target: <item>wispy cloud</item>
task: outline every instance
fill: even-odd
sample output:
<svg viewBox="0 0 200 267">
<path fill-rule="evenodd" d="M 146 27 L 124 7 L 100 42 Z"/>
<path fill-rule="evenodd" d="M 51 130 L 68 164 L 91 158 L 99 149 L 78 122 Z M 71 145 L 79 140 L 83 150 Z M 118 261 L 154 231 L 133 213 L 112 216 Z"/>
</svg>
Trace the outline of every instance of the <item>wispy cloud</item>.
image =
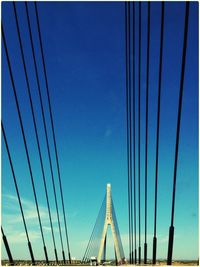
<svg viewBox="0 0 200 267">
<path fill-rule="evenodd" d="M 21 216 L 18 203 L 18 200 L 16 196 L 9 194 L 2 194 L 3 198 L 6 205 L 2 206 L 4 207 L 3 214 L 3 219 L 5 218 L 7 222 L 12 221 L 16 223 L 17 222 L 21 222 Z M 22 198 L 21 197 L 21 201 L 26 221 L 28 221 L 33 224 L 35 224 L 38 219 L 37 211 L 36 208 L 35 203 L 29 200 Z M 49 219 L 47 208 L 41 205 L 39 205 L 39 210 L 42 222 L 44 223 L 48 222 L 48 217 Z M 56 222 L 56 214 L 53 210 L 52 215 L 52 220 Z"/>
<path fill-rule="evenodd" d="M 109 138 L 107 137 L 111 136 L 112 132 L 112 130 L 108 127 L 105 132 L 104 135 L 104 137 Z"/>
<path fill-rule="evenodd" d="M 11 233 L 7 234 L 8 240 L 9 238 L 9 243 L 14 244 L 24 243 L 25 239 L 26 241 L 26 236 L 25 232 L 17 231 L 13 232 L 12 231 L 12 235 Z M 34 242 L 41 238 L 40 233 L 35 231 L 29 231 L 29 237 L 32 243 L 33 242 Z"/>
<path fill-rule="evenodd" d="M 4 204 L 3 205 L 4 210 L 3 211 L 3 219 L 8 219 L 5 221 L 12 221 L 19 222 L 22 220 L 17 197 L 11 194 L 2 194 Z M 26 221 L 30 221 L 30 223 L 35 224 L 36 221 L 38 221 L 38 217 L 36 207 L 34 202 L 30 200 L 21 197 L 21 201 Z M 49 215 L 47 207 L 43 206 L 44 205 L 39 205 L 39 210 L 41 218 L 44 224 L 49 221 Z M 57 222 L 57 214 L 55 210 L 51 208 L 51 212 L 52 222 L 55 223 Z M 77 216 L 79 212 L 75 211 L 74 211 L 69 214 L 68 213 L 68 218 L 73 218 Z M 62 212 L 59 212 L 60 219 L 62 220 L 63 216 Z"/>
<path fill-rule="evenodd" d="M 77 217 L 78 213 L 79 212 L 75 211 L 73 212 L 69 214 L 68 213 L 68 218 L 73 218 Z"/>
<path fill-rule="evenodd" d="M 5 225 L 6 233 L 9 238 L 9 242 L 14 243 L 19 243 L 23 242 L 26 238 L 23 223 L 22 217 L 20 211 L 17 197 L 11 194 L 2 194 L 4 204 L 3 206 L 2 219 L 3 225 Z M 21 200 L 25 218 L 26 223 L 28 228 L 29 237 L 33 242 L 41 237 L 39 229 L 39 224 L 37 211 L 35 205 L 35 203 L 27 199 L 23 198 Z M 50 232 L 51 230 L 49 219 L 48 208 L 42 205 L 39 205 L 39 210 L 43 228 L 44 232 Z M 56 212 L 52 209 L 51 213 L 54 232 L 59 232 L 57 221 L 57 216 Z M 71 215 L 76 217 L 76 211 Z M 62 216 L 60 216 L 60 220 L 62 220 Z M 63 231 L 63 227 L 61 227 L 61 231 Z"/>
</svg>

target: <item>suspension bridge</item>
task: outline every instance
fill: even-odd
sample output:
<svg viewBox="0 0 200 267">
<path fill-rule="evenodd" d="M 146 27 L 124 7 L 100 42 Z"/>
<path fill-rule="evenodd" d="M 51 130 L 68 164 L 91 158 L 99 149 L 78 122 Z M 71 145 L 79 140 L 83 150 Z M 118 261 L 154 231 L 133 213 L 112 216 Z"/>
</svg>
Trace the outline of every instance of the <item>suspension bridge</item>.
<svg viewBox="0 0 200 267">
<path fill-rule="evenodd" d="M 82 258 L 75 262 L 72 258 L 70 242 L 73 238 L 68 229 L 67 213 L 64 195 L 68 192 L 62 183 L 69 178 L 63 176 L 61 161 L 62 154 L 57 145 L 60 141 L 56 135 L 55 119 L 52 107 L 52 89 L 51 80 L 46 62 L 45 52 L 46 40 L 42 31 L 39 3 L 17 2 L 9 3 L 10 15 L 14 20 L 15 26 L 12 30 L 15 34 L 15 40 L 19 48 L 19 53 L 14 56 L 19 57 L 22 63 L 20 71 L 24 76 L 25 84 L 21 89 L 17 78 L 9 42 L 10 38 L 3 18 L 1 27 L 2 41 L 2 52 L 3 72 L 6 67 L 10 86 L 4 87 L 4 79 L 2 79 L 2 90 L 11 90 L 14 97 L 15 108 L 24 149 L 27 168 L 33 195 L 39 229 L 39 234 L 42 244 L 44 261 L 46 265 L 69 265 L 73 264 L 88 265 L 93 263 L 101 265 L 108 260 L 106 255 L 107 231 L 111 229 L 113 241 L 113 252 L 115 256 L 115 265 L 132 264 L 158 264 L 157 254 L 159 237 L 157 233 L 158 217 L 159 185 L 162 181 L 159 172 L 161 154 L 160 151 L 162 119 L 161 108 L 169 110 L 173 108 L 168 106 L 162 107 L 162 98 L 165 72 L 170 71 L 163 67 L 163 62 L 169 59 L 163 56 L 166 49 L 166 39 L 171 37 L 165 34 L 167 24 L 169 19 L 167 15 L 172 7 L 164 1 L 157 4 L 159 12 L 153 12 L 154 2 L 121 2 L 120 5 L 123 24 L 124 61 L 125 77 L 122 89 L 125 95 L 125 101 L 124 105 L 126 110 L 125 122 L 126 140 L 126 158 L 127 172 L 126 176 L 128 201 L 124 205 L 124 209 L 128 208 L 128 215 L 125 219 L 128 224 L 128 251 L 126 255 L 119 228 L 124 218 L 117 217 L 118 209 L 113 200 L 121 197 L 111 195 L 111 184 L 107 184 L 106 193 L 99 211 L 97 218 L 86 246 Z M 179 72 L 173 74 L 178 82 L 175 89 L 177 93 L 175 128 L 172 132 L 175 140 L 172 157 L 173 165 L 173 172 L 172 177 L 168 177 L 173 185 L 169 196 L 170 208 L 167 212 L 170 217 L 170 223 L 168 231 L 168 244 L 166 254 L 166 263 L 170 266 L 173 262 L 173 254 L 176 231 L 174 220 L 176 209 L 175 203 L 176 199 L 177 175 L 179 168 L 181 126 L 184 104 L 184 92 L 189 89 L 184 86 L 187 80 L 188 48 L 189 37 L 191 33 L 190 21 L 195 9 L 199 9 L 193 3 L 188 1 L 182 4 L 180 15 L 182 20 L 180 32 L 182 41 L 180 47 L 180 57 L 177 61 Z M 24 232 L 30 260 L 32 265 L 38 265 L 37 256 L 34 251 L 27 219 L 24 209 L 23 193 L 19 186 L 20 179 L 15 162 L 15 155 L 11 139 L 15 137 L 15 132 L 9 133 L 3 118 L 1 123 L 2 133 L 2 143 L 5 147 L 5 152 L 10 168 Z M 155 18 L 159 23 L 159 30 L 157 34 L 158 44 L 156 51 L 158 55 L 157 98 L 154 96 L 156 120 L 154 177 L 152 185 L 153 191 L 148 188 L 150 161 L 151 156 L 149 147 L 151 126 L 150 119 L 150 92 L 155 89 L 150 86 L 151 72 L 154 67 L 151 63 L 151 58 L 155 56 L 152 51 L 151 47 L 154 41 L 152 37 L 153 29 L 152 25 Z M 22 105 L 20 100 L 21 90 L 25 90 L 28 97 L 27 107 L 30 109 L 32 129 L 32 135 L 36 140 L 37 157 L 39 157 L 39 167 L 42 174 L 40 184 L 47 211 L 50 228 L 49 235 L 52 243 L 47 242 L 42 219 L 42 215 L 34 172 L 34 163 L 28 137 L 28 130 L 24 123 L 26 114 L 22 113 Z M 7 231 L 6 225 L 1 226 L 3 244 L 10 265 L 15 265 L 17 261 L 13 256 Z M 24 38 L 25 34 L 30 44 L 30 52 L 29 56 L 33 62 L 31 70 L 34 74 L 36 80 L 34 87 L 27 57 L 27 43 Z M 22 8 L 25 15 L 26 29 L 25 33 L 20 16 Z M 49 246 L 53 248 L 54 260 L 49 259 Z M 148 224 L 152 219 L 153 233 L 148 233 Z M 153 202 L 153 213 L 152 218 L 149 217 L 149 207 Z M 148 234 L 151 234 L 152 251 L 149 250 Z M 39 100 L 36 107 L 34 99 L 35 92 L 39 95 Z M 41 111 L 41 119 L 40 123 L 37 114 L 38 107 Z M 142 96 L 142 87 L 145 87 L 145 102 Z M 4 106 L 3 113 L 7 114 L 9 107 Z M 40 128 L 45 130 L 42 138 L 40 134 Z M 49 186 L 52 186 L 53 198 L 49 191 Z M 55 228 L 54 220 L 58 223 L 58 232 Z M 143 128 L 142 124 L 142 116 L 146 117 Z M 141 206 L 142 200 L 144 204 L 144 215 Z M 95 194 L 99 194 L 97 185 L 95 189 Z M 55 214 L 53 214 L 52 201 L 55 208 Z M 43 152 L 44 146 L 47 151 L 47 156 Z M 47 163 L 50 172 L 45 171 Z M 141 71 L 145 66 L 145 76 Z M 144 137 L 144 150 L 141 144 Z M 148 198 L 152 194 L 151 204 Z M 194 90 L 198 91 L 197 84 Z M 35 19 L 33 24 L 33 14 Z"/>
<path fill-rule="evenodd" d="M 111 185 L 107 183 L 107 189 L 106 196 L 104 199 L 97 218 L 96 221 L 95 225 L 88 243 L 84 256 L 82 260 L 83 263 L 90 263 L 91 258 L 93 257 L 97 257 L 97 260 L 98 264 L 102 264 L 101 263 L 106 261 L 106 239 L 108 228 L 109 225 L 111 228 L 113 238 L 114 242 L 114 249 L 115 253 L 116 261 L 119 264 L 123 264 L 125 259 L 122 243 L 121 239 L 118 225 L 115 211 L 113 201 L 111 195 Z"/>
</svg>

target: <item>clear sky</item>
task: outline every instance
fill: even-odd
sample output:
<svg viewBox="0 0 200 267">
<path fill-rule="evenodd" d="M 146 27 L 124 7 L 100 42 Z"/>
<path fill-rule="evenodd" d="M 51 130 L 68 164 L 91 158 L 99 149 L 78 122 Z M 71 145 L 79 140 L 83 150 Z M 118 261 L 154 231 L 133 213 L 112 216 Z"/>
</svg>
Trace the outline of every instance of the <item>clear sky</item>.
<svg viewBox="0 0 200 267">
<path fill-rule="evenodd" d="M 107 182 L 111 183 L 114 204 L 126 257 L 128 257 L 128 217 L 127 194 L 126 120 L 125 93 L 125 61 L 124 2 L 84 2 L 40 2 L 38 6 L 54 120 L 60 164 L 70 244 L 72 257 L 82 258 L 104 196 Z M 181 126 L 177 181 L 177 188 L 175 214 L 175 235 L 173 256 L 177 259 L 198 259 L 198 78 L 198 2 L 193 2 L 190 6 L 188 43 Z M 165 12 L 162 89 L 161 98 L 161 116 L 158 189 L 158 216 L 157 231 L 158 245 L 157 254 L 158 258 L 166 258 L 167 254 L 168 232 L 170 223 L 176 124 L 182 50 L 185 2 L 175 3 L 167 2 Z M 21 195 L 31 241 L 36 260 L 44 258 L 41 239 L 26 157 L 3 46 L 2 47 L 2 117 L 8 140 Z M 12 2 L 2 2 L 2 18 L 10 56 L 28 144 L 47 246 L 50 258 L 54 258 L 52 241 L 39 159 L 28 97 L 16 29 Z M 159 45 L 161 3 L 153 2 L 151 10 L 150 77 L 149 91 L 148 184 L 148 258 L 152 257 L 155 163 L 156 119 L 158 83 Z M 30 258 L 20 212 L 4 142 L 2 142 L 2 224 L 10 245 L 14 258 Z M 60 245 L 50 173 L 35 74 L 25 13 L 25 4 L 21 2 L 16 4 L 25 55 L 44 161 L 56 235 L 56 244 L 61 258 Z M 144 166 L 146 67 L 147 4 L 142 2 L 141 111 L 141 237 L 143 256 L 144 228 Z M 56 183 L 58 183 L 45 87 L 34 9 L 34 4 L 28 3 L 43 97 L 45 104 L 45 113 L 47 118 Z M 137 78 L 138 48 L 138 3 L 136 3 L 136 92 L 138 82 Z M 110 243 L 110 256 L 114 257 L 113 244 Z M 4 246 L 2 246 L 2 257 L 7 258 Z M 61 212 L 61 200 L 59 195 L 59 208 Z"/>
</svg>

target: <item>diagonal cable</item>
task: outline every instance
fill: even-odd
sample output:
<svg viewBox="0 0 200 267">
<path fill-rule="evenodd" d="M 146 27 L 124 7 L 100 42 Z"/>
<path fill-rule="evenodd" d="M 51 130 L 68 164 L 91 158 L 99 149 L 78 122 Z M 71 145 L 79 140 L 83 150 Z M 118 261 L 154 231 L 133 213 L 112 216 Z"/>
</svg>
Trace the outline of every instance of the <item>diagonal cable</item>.
<svg viewBox="0 0 200 267">
<path fill-rule="evenodd" d="M 65 258 L 63 242 L 61 228 L 59 213 L 58 208 L 58 204 L 56 192 L 55 181 L 53 171 L 52 162 L 51 158 L 50 149 L 47 131 L 46 121 L 44 113 L 44 109 L 43 102 L 42 98 L 40 85 L 38 72 L 38 68 L 37 68 L 35 52 L 33 44 L 32 32 L 31 30 L 29 14 L 28 9 L 27 2 L 25 2 L 26 12 L 30 39 L 32 52 L 34 63 L 34 65 L 36 76 L 37 85 L 40 103 L 42 114 L 42 119 L 44 127 L 45 134 L 45 138 L 47 147 L 49 162 L 50 165 L 51 179 L 53 187 L 54 197 L 56 208 L 57 219 L 58 221 L 59 233 L 61 244 L 63 258 L 64 264 L 65 262 Z"/>
<path fill-rule="evenodd" d="M 133 51 L 133 60 L 132 58 L 133 64 L 133 165 L 134 163 L 133 168 L 134 174 L 133 172 L 134 181 L 133 179 L 134 189 L 134 196 L 133 194 L 134 202 L 134 253 L 135 265 L 137 262 L 137 253 L 136 234 L 136 138 L 135 119 L 135 2 L 133 2 L 132 11 L 132 15 L 133 35 L 133 45 L 132 43 Z M 133 241 L 133 236 L 132 239 Z M 132 246 L 133 248 L 133 245 Z"/>
<path fill-rule="evenodd" d="M 14 265 L 14 263 L 12 255 L 8 241 L 3 229 L 2 225 L 1 227 L 2 237 L 5 247 L 8 257 L 10 265 Z"/>
<path fill-rule="evenodd" d="M 157 122 L 156 141 L 156 161 L 155 180 L 155 199 L 154 218 L 154 228 L 153 247 L 153 264 L 157 263 L 156 262 L 157 239 L 156 233 L 157 219 L 157 201 L 158 181 L 158 168 L 159 148 L 159 141 L 160 121 L 160 110 L 161 96 L 161 92 L 162 72 L 162 68 L 163 50 L 163 46 L 164 26 L 164 9 L 165 5 L 164 0 L 161 5 L 162 5 L 161 10 L 161 24 L 160 43 L 160 53 L 159 58 L 160 56 L 159 68 L 159 72 L 158 91 L 158 99 L 157 118 Z"/>
<path fill-rule="evenodd" d="M 150 2 L 148 2 L 148 9 L 147 28 L 147 58 L 146 77 L 146 124 L 145 143 L 145 234 L 144 253 L 144 264 L 148 263 L 147 262 L 147 185 L 148 167 L 148 108 L 149 90 L 149 66 L 150 48 Z"/>
<path fill-rule="evenodd" d="M 21 216 L 22 214 L 22 219 L 26 235 L 27 240 L 28 242 L 28 246 L 32 262 L 33 265 L 35 265 L 35 261 L 33 252 L 32 250 L 32 246 L 29 237 L 28 231 L 24 214 L 22 204 L 20 195 L 17 182 L 16 176 L 14 170 L 13 164 L 7 139 L 3 124 L 1 121 L 1 126 L 4 140 L 7 152 L 10 165 L 14 182 L 15 187 L 19 204 L 20 208 Z"/>
<path fill-rule="evenodd" d="M 68 236 L 66 218 L 65 213 L 65 209 L 63 195 L 61 179 L 59 162 L 58 157 L 57 147 L 55 133 L 53 118 L 51 106 L 49 90 L 47 75 L 43 49 L 41 33 L 39 19 L 37 7 L 37 3 L 35 2 L 34 1 L 35 5 L 36 16 L 37 22 L 37 26 L 38 30 L 40 47 L 42 56 L 42 60 L 44 72 L 46 88 L 47 93 L 48 103 L 50 114 L 50 118 L 53 136 L 54 147 L 56 158 L 56 162 L 58 174 L 60 191 L 61 195 L 62 207 L 64 219 L 65 232 L 66 236 L 68 250 L 68 254 L 70 263 L 71 263 L 71 256 L 70 251 L 69 240 Z"/>
<path fill-rule="evenodd" d="M 174 225 L 173 227 L 174 221 L 174 216 L 175 202 L 176 186 L 177 172 L 178 158 L 179 148 L 180 130 L 181 122 L 182 102 L 183 98 L 184 82 L 185 73 L 186 57 L 187 47 L 188 31 L 189 11 L 189 2 L 190 1 L 186 2 L 185 12 L 184 31 L 183 49 L 182 56 L 181 74 L 180 83 L 179 99 L 178 108 L 177 126 L 176 133 L 175 155 L 174 166 L 173 188 L 172 197 L 172 202 L 171 221 L 171 225 L 169 229 L 169 234 L 168 251 L 167 264 L 170 265 L 172 264 L 173 241 L 174 237 Z"/>
<path fill-rule="evenodd" d="M 138 40 L 139 44 L 138 45 L 139 49 L 138 54 L 139 59 L 138 62 L 138 226 L 139 240 L 138 255 L 138 259 L 139 265 L 141 262 L 141 223 L 140 204 L 140 130 L 141 132 L 140 125 L 140 108 L 141 82 L 141 2 L 139 2 L 139 36 Z"/>
<path fill-rule="evenodd" d="M 21 115 L 21 111 L 20 111 L 18 99 L 15 85 L 12 71 L 11 64 L 8 52 L 7 45 L 4 33 L 3 24 L 2 27 L 2 38 L 5 50 L 7 62 L 8 64 L 9 72 L 11 80 L 12 86 L 13 91 L 16 104 L 18 116 L 19 118 L 20 126 L 22 134 L 23 140 L 24 145 L 27 159 L 29 172 L 30 174 L 31 181 L 34 197 L 37 213 L 39 224 L 41 234 L 44 250 L 46 261 L 48 264 L 48 257 L 45 243 L 42 225 L 41 220 L 38 203 L 34 180 L 32 170 L 29 153 L 23 124 Z"/>
<path fill-rule="evenodd" d="M 36 138 L 38 151 L 39 155 L 43 181 L 45 190 L 45 194 L 47 203 L 49 219 L 50 223 L 52 236 L 54 249 L 56 260 L 57 264 L 58 262 L 58 260 L 56 247 L 54 233 L 53 229 L 51 213 L 50 208 L 48 193 L 47 189 L 46 180 L 44 169 L 43 161 L 42 157 L 40 144 L 37 127 L 35 116 L 35 112 L 34 111 L 32 98 L 31 94 L 30 85 L 28 77 L 27 69 L 25 61 L 24 53 L 23 48 L 20 31 L 19 26 L 17 13 L 16 6 L 15 2 L 13 2 L 14 11 L 17 29 L 17 31 L 20 47 L 21 54 L 25 76 L 26 80 L 27 88 L 29 99 L 31 110 L 33 121 Z"/>
<path fill-rule="evenodd" d="M 126 117 L 127 131 L 126 135 L 127 141 L 127 160 L 128 180 L 128 207 L 129 227 L 129 262 L 132 263 L 132 251 L 131 244 L 132 246 L 131 237 L 131 213 L 130 194 L 130 181 L 131 177 L 130 168 L 130 123 L 129 100 L 130 92 L 129 94 L 130 86 L 130 76 L 129 78 L 130 72 L 130 45 L 130 40 L 129 42 L 130 36 L 130 4 L 129 2 L 125 2 L 125 35 L 126 55 Z"/>
</svg>

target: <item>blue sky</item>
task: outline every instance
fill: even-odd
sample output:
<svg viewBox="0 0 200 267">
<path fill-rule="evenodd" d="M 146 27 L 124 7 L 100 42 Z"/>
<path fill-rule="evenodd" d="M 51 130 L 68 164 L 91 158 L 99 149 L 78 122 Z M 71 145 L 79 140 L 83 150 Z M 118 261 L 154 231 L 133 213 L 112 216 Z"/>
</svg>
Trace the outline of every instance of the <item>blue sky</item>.
<svg viewBox="0 0 200 267">
<path fill-rule="evenodd" d="M 126 257 L 128 256 L 128 218 L 127 195 L 126 121 L 125 94 L 125 58 L 124 3 L 120 2 L 84 2 L 40 2 L 38 6 L 50 91 L 59 156 L 71 251 L 73 257 L 82 258 L 105 193 L 107 182 L 112 184 L 112 193 Z M 198 3 L 192 2 L 190 8 L 188 44 L 181 127 L 176 196 L 174 258 L 198 259 L 198 81 Z M 157 226 L 158 248 L 157 252 L 158 258 L 166 258 L 167 254 L 168 232 L 170 221 L 175 138 L 183 36 L 184 10 L 185 4 L 167 2 L 165 11 L 164 50 L 161 104 L 161 116 L 158 189 L 158 221 Z M 2 47 L 2 118 L 7 135 L 25 211 L 33 249 L 38 259 L 43 258 L 42 245 L 25 152 L 4 51 Z M 50 233 L 42 176 L 28 97 L 17 35 L 12 3 L 4 2 L 2 6 L 2 18 L 4 27 L 25 129 L 45 234 L 49 256 L 53 258 L 53 248 Z M 156 123 L 159 52 L 160 14 L 161 7 L 160 2 L 152 3 L 151 16 L 149 110 L 148 198 L 148 258 L 152 257 L 155 162 Z M 13 181 L 4 143 L 2 143 L 2 223 L 9 242 L 14 258 L 29 258 L 27 245 Z M 60 245 L 50 173 L 36 81 L 25 12 L 24 2 L 16 3 L 26 61 L 44 161 L 56 235 L 56 244 L 61 258 Z M 146 64 L 147 6 L 145 1 L 142 5 L 142 38 L 141 107 L 141 214 L 142 248 L 144 240 L 144 167 Z M 42 91 L 53 158 L 56 182 L 58 187 L 56 168 L 42 65 L 33 3 L 28 3 Z M 138 62 L 138 43 L 136 39 L 136 67 Z M 136 25 L 138 25 L 138 3 L 136 3 Z M 2 245 L 2 258 L 8 257 Z M 110 241 L 110 255 L 113 256 L 113 245 Z M 61 212 L 61 200 L 59 195 L 59 206 Z M 136 68 L 136 86 L 138 81 Z M 138 36 L 138 30 L 136 26 L 136 37 Z"/>
</svg>

